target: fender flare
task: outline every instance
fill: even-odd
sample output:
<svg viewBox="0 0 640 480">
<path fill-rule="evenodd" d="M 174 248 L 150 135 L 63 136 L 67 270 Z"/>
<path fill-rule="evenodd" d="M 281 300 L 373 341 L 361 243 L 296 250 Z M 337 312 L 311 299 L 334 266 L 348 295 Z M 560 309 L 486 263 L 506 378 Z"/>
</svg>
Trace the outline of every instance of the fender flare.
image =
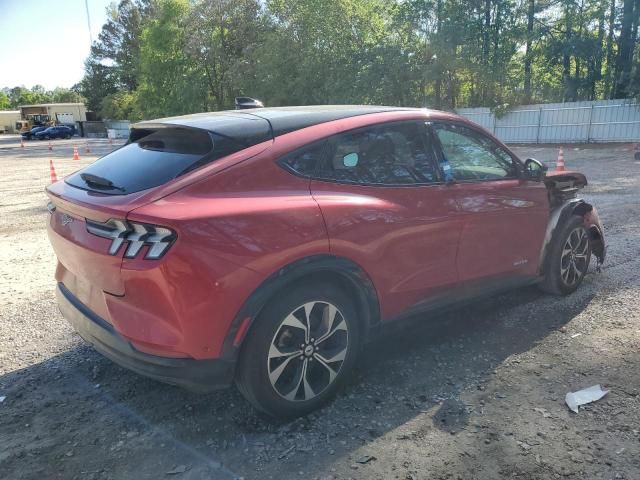
<svg viewBox="0 0 640 480">
<path fill-rule="evenodd" d="M 358 294 L 356 306 L 361 317 L 364 321 L 365 339 L 369 334 L 380 322 L 380 311 L 378 295 L 372 280 L 362 267 L 356 263 L 346 258 L 328 254 L 321 254 L 308 257 L 295 261 L 281 268 L 269 276 L 249 297 L 244 303 L 232 321 L 223 344 L 222 357 L 231 360 L 236 360 L 247 333 L 251 328 L 262 310 L 278 291 L 295 281 L 316 274 L 331 274 L 340 276 L 343 281 L 347 281 Z"/>
<path fill-rule="evenodd" d="M 543 244 L 540 255 L 539 264 L 539 274 L 544 275 L 546 266 L 547 256 L 551 246 L 556 239 L 558 228 L 561 225 L 572 215 L 583 217 L 594 209 L 592 205 L 579 198 L 575 198 L 566 201 L 552 209 L 548 224 L 546 230 Z M 598 225 L 592 225 L 598 232 L 600 238 L 602 238 L 602 228 Z M 594 252 L 602 261 L 604 258 L 604 253 Z"/>
</svg>

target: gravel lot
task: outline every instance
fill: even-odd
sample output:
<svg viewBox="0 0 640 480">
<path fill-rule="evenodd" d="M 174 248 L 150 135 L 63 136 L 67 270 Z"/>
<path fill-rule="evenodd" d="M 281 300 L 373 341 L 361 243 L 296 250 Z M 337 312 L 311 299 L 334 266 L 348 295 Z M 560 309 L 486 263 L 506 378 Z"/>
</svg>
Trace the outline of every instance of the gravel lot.
<svg viewBox="0 0 640 480">
<path fill-rule="evenodd" d="M 598 207 L 606 229 L 610 252 L 601 273 L 592 270 L 577 293 L 565 298 L 547 296 L 530 287 L 441 316 L 419 316 L 393 329 L 367 349 L 358 371 L 335 402 L 311 416 L 289 423 L 276 423 L 257 415 L 234 389 L 202 396 L 139 377 L 103 359 L 74 334 L 57 310 L 54 299 L 54 256 L 46 237 L 46 199 L 43 189 L 49 182 L 49 158 L 54 161 L 58 176 L 66 175 L 112 149 L 105 140 L 90 140 L 91 153 L 85 153 L 85 142 L 79 143 L 81 161 L 72 161 L 72 141 L 54 141 L 50 152 L 45 142 L 29 142 L 21 149 L 17 136 L 0 136 L 0 396 L 6 399 L 0 403 L 0 479 L 224 479 L 228 478 L 383 479 L 640 479 L 640 192 L 640 161 L 634 161 L 631 145 L 565 147 L 566 167 L 584 171 L 591 182 L 583 194 Z M 599 383 L 611 390 L 605 398 L 571 414 L 564 403 L 565 393 Z M 552 162 L 558 152 L 555 146 L 516 147 L 519 155 Z"/>
</svg>

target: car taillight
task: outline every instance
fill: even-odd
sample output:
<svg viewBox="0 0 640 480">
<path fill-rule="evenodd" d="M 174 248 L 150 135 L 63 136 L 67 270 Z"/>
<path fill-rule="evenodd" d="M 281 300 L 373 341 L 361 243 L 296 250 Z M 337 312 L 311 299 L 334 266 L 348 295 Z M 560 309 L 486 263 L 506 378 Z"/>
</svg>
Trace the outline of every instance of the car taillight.
<svg viewBox="0 0 640 480">
<path fill-rule="evenodd" d="M 128 243 L 124 255 L 127 258 L 135 258 L 144 246 L 148 246 L 148 250 L 144 258 L 153 260 L 161 258 L 175 240 L 176 236 L 175 232 L 168 228 L 159 226 L 127 221 L 123 220 L 111 219 L 103 223 L 94 221 L 87 219 L 86 224 L 88 232 L 95 235 L 112 240 L 111 244 L 108 251 L 109 255 L 116 255 L 124 243 Z"/>
</svg>

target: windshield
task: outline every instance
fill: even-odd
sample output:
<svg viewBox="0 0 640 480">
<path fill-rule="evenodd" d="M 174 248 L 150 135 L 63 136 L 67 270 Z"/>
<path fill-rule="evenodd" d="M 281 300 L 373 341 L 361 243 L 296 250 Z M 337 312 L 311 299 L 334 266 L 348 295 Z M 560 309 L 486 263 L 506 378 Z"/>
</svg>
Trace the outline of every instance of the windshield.
<svg viewBox="0 0 640 480">
<path fill-rule="evenodd" d="M 117 195 L 129 194 L 161 185 L 187 172 L 244 148 L 244 146 L 225 137 L 202 130 L 183 128 L 162 128 L 157 130 L 140 130 L 133 132 L 132 136 L 135 140 L 101 158 L 97 161 L 67 178 L 66 183 L 82 189 Z"/>
</svg>

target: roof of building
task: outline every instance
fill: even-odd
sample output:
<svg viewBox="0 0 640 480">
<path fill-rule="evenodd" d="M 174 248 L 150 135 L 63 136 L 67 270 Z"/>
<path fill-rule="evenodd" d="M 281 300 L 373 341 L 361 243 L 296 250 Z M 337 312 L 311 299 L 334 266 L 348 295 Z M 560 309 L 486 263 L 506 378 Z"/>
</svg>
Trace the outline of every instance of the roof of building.
<svg viewBox="0 0 640 480">
<path fill-rule="evenodd" d="M 65 103 L 44 103 L 40 104 L 24 105 L 20 105 L 19 108 L 32 107 L 44 107 L 65 106 L 85 106 L 85 104 L 81 102 L 69 102 Z"/>
<path fill-rule="evenodd" d="M 131 126 L 135 129 L 143 129 L 171 125 L 203 129 L 253 144 L 300 129 L 327 122 L 361 115 L 386 112 L 417 109 L 397 107 L 353 105 L 323 105 L 319 106 L 308 106 L 261 108 L 246 110 L 235 110 L 200 113 L 141 122 Z"/>
</svg>

